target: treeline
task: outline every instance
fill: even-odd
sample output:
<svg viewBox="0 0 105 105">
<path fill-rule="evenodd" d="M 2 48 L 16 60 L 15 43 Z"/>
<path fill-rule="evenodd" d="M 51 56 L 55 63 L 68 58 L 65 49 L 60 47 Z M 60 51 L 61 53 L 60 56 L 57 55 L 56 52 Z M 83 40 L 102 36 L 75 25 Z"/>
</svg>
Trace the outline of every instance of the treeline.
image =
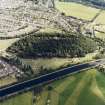
<svg viewBox="0 0 105 105">
<path fill-rule="evenodd" d="M 18 41 L 8 48 L 7 51 L 15 54 L 20 57 L 26 58 L 27 57 L 82 57 L 86 55 L 84 54 L 90 53 L 96 50 L 97 49 L 96 45 L 97 46 L 95 41 L 89 38 L 85 37 L 81 35 L 80 36 L 72 35 L 67 35 L 63 34 L 61 38 L 59 35 L 59 37 L 55 35 L 53 35 L 53 33 L 49 35 L 50 34 L 46 33 L 48 35 L 44 36 L 36 37 L 36 35 L 29 36 Z"/>
</svg>

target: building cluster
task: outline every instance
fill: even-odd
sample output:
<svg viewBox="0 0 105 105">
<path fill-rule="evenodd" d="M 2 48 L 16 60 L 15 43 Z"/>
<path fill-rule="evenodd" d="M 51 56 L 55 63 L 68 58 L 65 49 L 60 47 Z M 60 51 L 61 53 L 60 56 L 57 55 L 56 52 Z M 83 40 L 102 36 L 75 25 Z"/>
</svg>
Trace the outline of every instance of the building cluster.
<svg viewBox="0 0 105 105">
<path fill-rule="evenodd" d="M 8 76 L 12 74 L 16 75 L 17 73 L 21 72 L 17 67 L 13 66 L 2 60 L 0 60 L 0 78 L 2 78 Z"/>
<path fill-rule="evenodd" d="M 36 32 L 38 30 L 42 28 L 49 27 L 56 27 L 66 31 L 68 31 L 72 30 L 70 24 L 68 24 L 68 23 L 64 17 L 64 16 L 61 15 L 57 10 L 52 8 L 53 7 L 46 7 L 45 3 L 46 4 L 50 4 L 49 5 L 54 2 L 53 0 L 38 0 L 38 2 L 37 4 L 32 2 L 33 1 L 29 1 L 22 3 L 22 0 L 21 0 L 20 4 L 21 2 L 22 4 L 18 6 L 15 7 L 17 8 L 13 8 L 10 6 L 7 8 L 1 8 L 0 6 L 0 37 L 9 36 L 13 37 L 14 36 L 22 36 L 20 35 L 28 34 L 32 32 Z M 18 0 L 16 0 L 11 0 L 15 2 L 16 1 Z M 3 1 L 7 2 L 5 0 Z M 9 8 L 10 7 L 12 8 Z"/>
</svg>

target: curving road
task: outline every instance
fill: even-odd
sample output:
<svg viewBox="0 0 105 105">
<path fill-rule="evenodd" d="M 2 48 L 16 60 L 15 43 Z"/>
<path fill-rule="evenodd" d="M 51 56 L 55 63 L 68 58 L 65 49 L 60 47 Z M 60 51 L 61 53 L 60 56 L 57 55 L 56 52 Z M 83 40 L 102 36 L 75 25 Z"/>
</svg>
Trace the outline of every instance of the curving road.
<svg viewBox="0 0 105 105">
<path fill-rule="evenodd" d="M 57 79 L 60 77 L 62 77 L 62 76 L 76 72 L 81 72 L 79 71 L 88 70 L 86 69 L 94 67 L 100 64 L 104 64 L 105 62 L 105 60 L 103 59 L 100 60 L 94 61 L 87 63 L 77 65 L 63 69 L 62 69 L 58 71 L 53 72 L 45 75 L 40 76 L 40 77 L 29 80 L 23 82 L 8 86 L 9 87 L 1 88 L 0 91 L 0 99 L 4 98 L 8 96 L 10 96 L 17 93 L 33 87 L 34 86 L 42 84 L 47 83 L 50 81 Z"/>
</svg>

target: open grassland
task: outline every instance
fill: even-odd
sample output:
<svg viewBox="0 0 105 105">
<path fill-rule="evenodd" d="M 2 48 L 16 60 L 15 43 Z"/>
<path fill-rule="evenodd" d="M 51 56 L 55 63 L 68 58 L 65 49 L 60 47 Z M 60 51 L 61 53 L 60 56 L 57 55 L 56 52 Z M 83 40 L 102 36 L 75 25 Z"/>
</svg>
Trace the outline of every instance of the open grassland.
<svg viewBox="0 0 105 105">
<path fill-rule="evenodd" d="M 0 87 L 6 85 L 10 84 L 17 81 L 15 77 L 11 75 L 12 76 L 3 77 L 5 78 L 0 79 Z"/>
<path fill-rule="evenodd" d="M 36 72 L 41 68 L 43 68 L 41 67 L 51 70 L 49 69 L 53 70 L 60 69 L 58 68 L 62 67 L 60 68 L 65 67 L 68 65 L 70 65 L 74 64 L 87 62 L 93 60 L 94 56 L 95 58 L 96 53 L 89 53 L 91 54 L 87 54 L 85 57 L 77 58 L 72 58 L 74 59 L 70 58 L 56 58 L 58 57 L 52 58 L 45 58 L 31 59 L 23 59 L 23 62 L 27 64 L 31 65 L 34 71 L 35 72 Z"/>
<path fill-rule="evenodd" d="M 105 16 L 105 10 L 103 10 L 100 15 L 96 18 L 94 22 L 98 24 L 105 24 L 105 18 L 104 20 Z"/>
<path fill-rule="evenodd" d="M 30 92 L 26 93 L 25 93 L 15 97 L 8 100 L 6 101 L 8 102 L 0 103 L 0 105 L 32 105 L 32 93 Z"/>
<path fill-rule="evenodd" d="M 12 46 L 10 45 L 18 40 L 18 38 L 15 39 L 10 39 L 0 40 L 0 50 L 5 50 L 10 46 Z"/>
<path fill-rule="evenodd" d="M 93 19 L 93 21 L 90 23 L 88 25 L 86 24 L 86 26 L 84 26 L 85 28 L 88 27 L 89 29 L 92 29 L 94 27 L 94 29 L 100 31 L 101 33 L 98 32 L 96 32 L 96 35 L 97 35 L 97 33 L 98 33 L 98 35 L 101 34 L 101 36 L 103 36 L 102 34 L 105 33 L 105 19 L 104 18 L 105 17 L 105 10 L 100 10 L 99 14 L 97 14 L 97 16 Z M 102 32 L 104 32 L 102 33 Z M 102 37 L 101 37 L 102 38 Z"/>
<path fill-rule="evenodd" d="M 72 16 L 83 19 L 87 20 L 91 20 L 99 11 L 100 10 L 95 8 L 89 7 L 84 5 L 71 2 L 58 2 L 57 0 L 56 4 L 56 8 L 62 12 L 63 12 L 67 15 L 65 16 Z"/>
<path fill-rule="evenodd" d="M 96 26 L 96 29 L 100 31 L 105 33 L 105 18 L 104 20 L 105 16 L 105 10 L 103 10 L 100 14 L 94 21 L 93 23 L 96 24 L 98 24 L 98 26 Z M 102 34 L 101 33 L 101 35 L 102 35 Z"/>
<path fill-rule="evenodd" d="M 101 39 L 105 39 L 105 33 L 96 32 L 96 37 Z"/>
<path fill-rule="evenodd" d="M 105 105 L 105 75 L 104 75 L 101 73 L 100 73 L 94 69 L 88 71 L 79 73 L 72 75 L 60 80 L 54 82 L 49 85 L 53 87 L 53 90 L 49 92 L 47 90 L 42 92 L 39 96 L 38 94 L 37 97 L 36 105 L 46 105 L 46 104 L 48 97 L 51 101 L 50 105 Z M 2 103 L 0 103 L 0 105 L 13 105 L 14 102 L 14 105 L 32 105 L 32 93 L 30 92 L 27 93 L 23 94 L 17 96 Z"/>
<path fill-rule="evenodd" d="M 39 58 L 37 59 L 24 59 L 24 61 L 26 64 L 30 64 L 34 70 L 37 70 L 41 68 L 41 67 L 49 69 L 56 69 L 62 66 L 66 66 L 68 64 L 72 64 L 72 62 L 70 58 Z"/>
</svg>

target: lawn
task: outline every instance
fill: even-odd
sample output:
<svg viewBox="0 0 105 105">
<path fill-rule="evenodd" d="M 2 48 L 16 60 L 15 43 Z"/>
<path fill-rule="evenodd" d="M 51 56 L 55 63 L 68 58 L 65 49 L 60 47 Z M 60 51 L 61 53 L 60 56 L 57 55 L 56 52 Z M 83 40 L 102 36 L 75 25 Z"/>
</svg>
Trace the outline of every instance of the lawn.
<svg viewBox="0 0 105 105">
<path fill-rule="evenodd" d="M 68 16 L 72 16 L 83 19 L 87 20 L 91 20 L 99 11 L 100 10 L 95 8 L 89 7 L 84 5 L 71 2 L 58 2 L 57 0 L 56 4 L 56 8 L 60 11 L 65 13 L 67 17 Z"/>
</svg>

